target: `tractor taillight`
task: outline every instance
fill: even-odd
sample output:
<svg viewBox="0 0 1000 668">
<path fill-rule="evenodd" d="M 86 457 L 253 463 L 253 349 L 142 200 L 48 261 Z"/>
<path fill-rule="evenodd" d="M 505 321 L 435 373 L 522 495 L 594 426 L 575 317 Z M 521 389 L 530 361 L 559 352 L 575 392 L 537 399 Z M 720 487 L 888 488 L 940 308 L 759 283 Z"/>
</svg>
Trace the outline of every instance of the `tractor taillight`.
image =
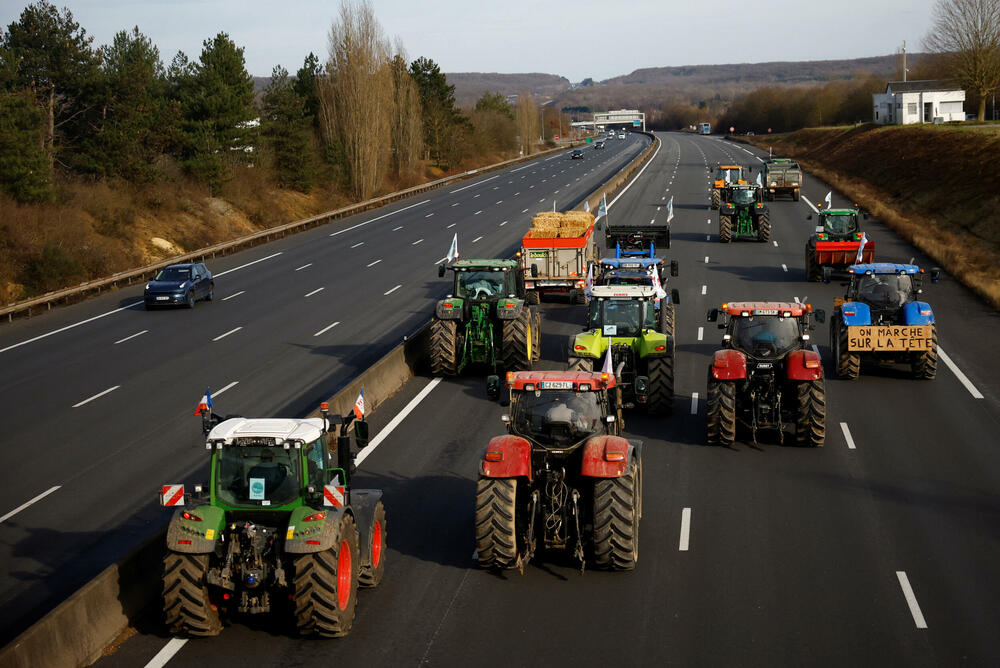
<svg viewBox="0 0 1000 668">
<path fill-rule="evenodd" d="M 655 347 L 655 349 L 656 351 L 661 352 L 666 350 L 666 347 L 662 345 L 659 345 Z"/>
<path fill-rule="evenodd" d="M 320 541 L 312 540 L 307 540 L 306 543 L 308 545 L 319 545 L 321 544 Z"/>
<path fill-rule="evenodd" d="M 610 462 L 615 461 L 624 461 L 625 457 L 625 452 L 610 452 L 606 451 L 604 456 L 605 460 Z"/>
<path fill-rule="evenodd" d="M 307 516 L 302 519 L 303 522 L 312 522 L 321 520 L 326 517 L 326 513 L 322 511 Z"/>
<path fill-rule="evenodd" d="M 924 309 L 920 310 L 920 315 L 925 316 L 931 316 L 932 314 L 932 310 L 928 309 Z"/>
<path fill-rule="evenodd" d="M 515 308 L 516 306 L 516 304 L 505 304 L 504 308 Z"/>
<path fill-rule="evenodd" d="M 184 545 L 191 545 L 191 540 L 179 540 L 178 539 L 177 544 Z"/>
<path fill-rule="evenodd" d="M 805 368 L 820 368 L 820 360 L 812 359 L 807 359 L 804 363 Z"/>
<path fill-rule="evenodd" d="M 585 351 L 586 349 L 586 347 L 578 344 L 574 346 L 574 349 L 580 351 Z"/>
<path fill-rule="evenodd" d="M 508 386 L 512 386 L 514 382 L 514 372 L 510 371 L 509 370 L 506 374 L 506 382 Z"/>
<path fill-rule="evenodd" d="M 498 462 L 502 461 L 503 457 L 503 453 L 500 451 L 486 451 L 484 458 L 486 461 L 493 462 Z"/>
<path fill-rule="evenodd" d="M 844 310 L 843 313 L 846 316 L 850 316 L 852 317 L 856 315 L 856 312 L 854 311 L 850 311 Z"/>
<path fill-rule="evenodd" d="M 716 368 L 728 368 L 728 359 L 724 358 L 718 358 L 714 360 L 713 366 Z"/>
<path fill-rule="evenodd" d="M 449 302 L 445 302 L 447 303 L 444 303 L 444 307 L 449 308 L 453 308 L 454 306 L 454 304 Z"/>
<path fill-rule="evenodd" d="M 183 519 L 192 521 L 199 522 L 203 521 L 202 518 L 187 511 L 182 513 Z"/>
<path fill-rule="evenodd" d="M 810 304 L 806 304 L 805 307 L 806 312 L 811 312 L 813 309 L 812 305 Z"/>
<path fill-rule="evenodd" d="M 610 374 L 607 372 L 602 372 L 601 375 L 601 381 L 603 384 L 607 384 L 609 382 L 610 378 Z"/>
</svg>

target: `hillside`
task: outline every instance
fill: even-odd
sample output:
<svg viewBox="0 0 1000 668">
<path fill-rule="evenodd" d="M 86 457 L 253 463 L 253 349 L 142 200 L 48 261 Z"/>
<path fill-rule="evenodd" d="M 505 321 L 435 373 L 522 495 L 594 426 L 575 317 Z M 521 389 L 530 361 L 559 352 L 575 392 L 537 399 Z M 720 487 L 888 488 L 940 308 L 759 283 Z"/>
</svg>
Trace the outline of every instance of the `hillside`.
<svg viewBox="0 0 1000 668">
<path fill-rule="evenodd" d="M 459 107 L 470 107 L 486 93 L 500 92 L 505 95 L 513 95 L 527 90 L 540 102 L 545 102 L 571 87 L 570 82 L 564 77 L 558 75 L 535 73 L 515 74 L 493 73 L 446 73 L 448 83 L 455 86 L 455 97 Z"/>
</svg>

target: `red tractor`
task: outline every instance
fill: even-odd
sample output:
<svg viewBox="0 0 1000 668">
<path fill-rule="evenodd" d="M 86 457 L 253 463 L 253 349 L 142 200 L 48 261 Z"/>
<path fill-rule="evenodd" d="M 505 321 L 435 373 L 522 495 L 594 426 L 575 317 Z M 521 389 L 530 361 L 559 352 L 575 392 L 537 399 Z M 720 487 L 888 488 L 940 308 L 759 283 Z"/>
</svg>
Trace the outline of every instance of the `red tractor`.
<svg viewBox="0 0 1000 668">
<path fill-rule="evenodd" d="M 797 445 L 815 447 L 824 445 L 826 424 L 825 387 L 821 357 L 807 346 L 817 322 L 825 322 L 825 311 L 812 309 L 811 305 L 785 302 L 734 302 L 709 311 L 709 322 L 718 322 L 721 312 L 723 319 L 718 326 L 726 331 L 723 338 L 724 349 L 716 351 L 708 372 L 707 407 L 707 439 L 709 444 L 731 446 L 736 439 L 737 425 L 743 426 L 751 431 L 753 442 L 757 443 L 757 430 L 776 430 L 782 443 L 786 425 L 793 425 Z"/>
<path fill-rule="evenodd" d="M 503 416 L 509 434 L 492 438 L 485 450 L 480 467 L 475 510 L 475 538 L 479 564 L 489 569 L 524 568 L 539 548 L 570 551 L 582 570 L 588 560 L 596 567 L 614 570 L 631 570 L 636 566 L 642 489 L 641 442 L 622 438 L 623 421 L 620 392 L 612 373 L 557 371 L 509 372 L 505 380 L 510 394 L 510 413 Z"/>
</svg>

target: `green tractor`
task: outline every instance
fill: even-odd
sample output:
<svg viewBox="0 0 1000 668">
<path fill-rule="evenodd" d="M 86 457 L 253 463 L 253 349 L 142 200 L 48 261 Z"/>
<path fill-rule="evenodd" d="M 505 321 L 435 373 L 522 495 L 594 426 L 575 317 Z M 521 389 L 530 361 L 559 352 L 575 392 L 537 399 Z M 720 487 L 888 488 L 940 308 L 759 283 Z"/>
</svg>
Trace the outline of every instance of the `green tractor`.
<svg viewBox="0 0 1000 668">
<path fill-rule="evenodd" d="M 163 485 L 160 505 L 176 508 L 167 531 L 162 584 L 163 609 L 169 633 L 185 636 L 215 636 L 231 616 L 276 613 L 292 618 L 302 636 L 335 637 L 346 636 L 354 623 L 358 587 L 376 587 L 384 575 L 386 555 L 386 514 L 380 489 L 351 489 L 352 463 L 350 425 L 360 447 L 368 443 L 368 424 L 353 415 L 329 417 L 327 404 L 321 404 L 321 418 L 299 419 L 220 417 L 212 413 L 209 393 L 199 408 L 211 462 L 210 485 L 195 485 L 193 494 L 185 493 L 184 485 Z M 331 440 L 328 425 L 340 425 Z"/>
<path fill-rule="evenodd" d="M 525 301 L 524 275 L 517 260 L 485 259 L 455 260 L 450 266 L 439 265 L 439 276 L 443 277 L 447 268 L 454 272 L 452 293 L 437 303 L 429 338 L 429 355 L 434 375 L 456 376 L 469 364 L 486 365 L 494 375 L 498 366 L 510 371 L 529 370 L 540 357 L 540 312 Z"/>
<path fill-rule="evenodd" d="M 728 243 L 741 237 L 751 237 L 762 242 L 770 241 L 770 231 L 769 208 L 764 204 L 760 185 L 728 185 L 728 198 L 720 205 L 719 226 L 719 242 Z"/>
<path fill-rule="evenodd" d="M 652 286 L 627 285 L 594 286 L 591 290 L 588 321 L 584 332 L 573 337 L 569 354 L 569 371 L 602 371 L 602 362 L 610 352 L 612 370 L 622 391 L 626 407 L 644 406 L 652 413 L 669 413 L 673 410 L 674 390 L 674 336 L 658 331 L 656 312 L 654 306 L 657 294 Z"/>
</svg>

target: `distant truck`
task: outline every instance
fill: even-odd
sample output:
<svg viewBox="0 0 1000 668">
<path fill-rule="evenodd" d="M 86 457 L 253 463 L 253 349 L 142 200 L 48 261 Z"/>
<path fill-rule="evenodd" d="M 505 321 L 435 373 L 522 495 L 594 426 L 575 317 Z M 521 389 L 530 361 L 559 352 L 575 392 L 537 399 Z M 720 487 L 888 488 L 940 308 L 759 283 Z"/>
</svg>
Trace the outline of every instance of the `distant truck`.
<svg viewBox="0 0 1000 668">
<path fill-rule="evenodd" d="M 773 201 L 777 195 L 790 195 L 794 201 L 800 201 L 800 185 L 802 181 L 802 173 L 799 164 L 788 158 L 773 158 L 766 161 L 763 166 L 763 183 L 765 187 L 765 195 L 768 200 Z"/>
<path fill-rule="evenodd" d="M 532 229 L 522 238 L 520 255 L 523 268 L 527 302 L 531 304 L 539 304 L 542 294 L 565 294 L 575 303 L 585 303 L 585 291 L 588 266 L 598 260 L 598 251 L 594 236 L 594 217 L 588 212 L 573 211 L 564 213 L 554 212 L 541 212 L 532 219 Z"/>
<path fill-rule="evenodd" d="M 704 135 L 711 135 L 711 127 L 710 123 L 701 123 L 699 127 L 699 134 Z"/>
</svg>

